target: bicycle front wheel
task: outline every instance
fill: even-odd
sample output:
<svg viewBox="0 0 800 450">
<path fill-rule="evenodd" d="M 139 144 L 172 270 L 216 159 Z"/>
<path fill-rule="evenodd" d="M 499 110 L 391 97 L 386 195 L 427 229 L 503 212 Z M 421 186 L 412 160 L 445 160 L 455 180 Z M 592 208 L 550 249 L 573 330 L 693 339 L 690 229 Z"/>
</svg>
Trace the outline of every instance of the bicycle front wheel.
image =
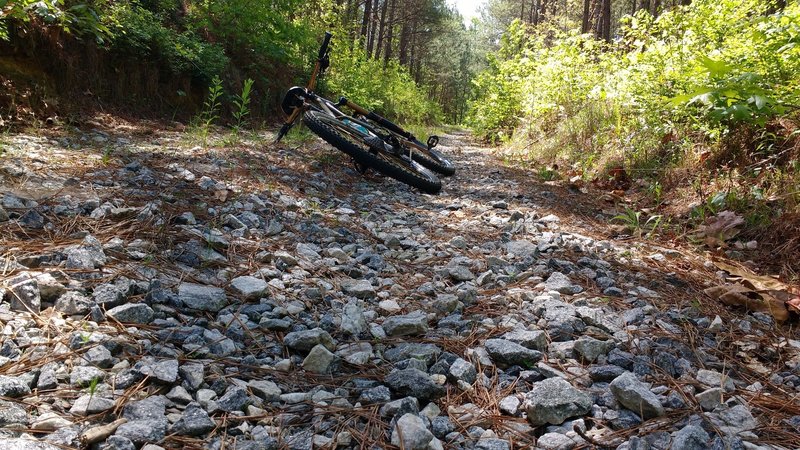
<svg viewBox="0 0 800 450">
<path fill-rule="evenodd" d="M 438 193 L 441 189 L 441 181 L 430 171 L 417 162 L 409 158 L 393 154 L 382 148 L 375 148 L 366 142 L 363 135 L 340 120 L 319 111 L 309 110 L 303 115 L 303 121 L 309 129 L 334 147 L 354 158 L 358 163 L 374 169 L 385 175 L 428 193 L 433 194 Z"/>
<path fill-rule="evenodd" d="M 452 176 L 455 172 L 455 167 L 442 153 L 436 150 L 428 148 L 427 145 L 415 139 L 411 142 L 415 143 L 415 147 L 411 149 L 413 159 L 427 168 L 445 176 Z"/>
</svg>

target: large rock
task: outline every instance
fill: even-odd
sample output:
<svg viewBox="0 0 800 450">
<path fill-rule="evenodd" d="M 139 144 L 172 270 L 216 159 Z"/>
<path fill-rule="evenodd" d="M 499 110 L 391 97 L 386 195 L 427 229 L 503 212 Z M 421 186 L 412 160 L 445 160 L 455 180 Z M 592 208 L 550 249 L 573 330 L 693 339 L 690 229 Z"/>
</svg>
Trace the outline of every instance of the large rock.
<svg viewBox="0 0 800 450">
<path fill-rule="evenodd" d="M 392 433 L 391 440 L 392 445 L 408 450 L 424 450 L 429 448 L 428 445 L 434 438 L 433 434 L 427 429 L 423 420 L 419 417 L 409 413 L 404 415 L 398 420 Z"/>
<path fill-rule="evenodd" d="M 78 398 L 74 403 L 69 412 L 76 415 L 90 415 L 106 411 L 113 408 L 115 404 L 114 400 L 97 395 L 85 394 Z"/>
<path fill-rule="evenodd" d="M 573 284 L 569 277 L 560 272 L 553 272 L 545 282 L 545 289 L 552 291 L 556 291 L 562 294 L 576 294 L 582 291 L 583 287 Z"/>
<path fill-rule="evenodd" d="M 612 341 L 603 341 L 586 336 L 583 336 L 576 340 L 574 344 L 574 350 L 585 362 L 595 362 L 599 357 L 608 353 L 614 345 Z"/>
<path fill-rule="evenodd" d="M 122 323 L 147 324 L 153 319 L 154 313 L 153 309 L 142 303 L 136 303 L 132 304 L 126 304 L 115 307 L 106 312 L 106 316 Z"/>
<path fill-rule="evenodd" d="M 197 403 L 190 403 L 186 408 L 179 420 L 172 425 L 170 432 L 180 435 L 191 436 L 198 436 L 204 434 L 213 430 L 216 426 L 215 422 L 211 419 L 206 411 Z"/>
<path fill-rule="evenodd" d="M 12 310 L 24 312 L 30 312 L 38 314 L 41 309 L 41 295 L 37 278 L 28 273 L 23 273 L 6 280 L 4 284 L 7 285 L 6 298 L 9 302 Z"/>
<path fill-rule="evenodd" d="M 515 241 L 511 241 L 506 244 L 506 249 L 508 253 L 511 253 L 519 257 L 523 258 L 531 256 L 536 256 L 538 253 L 538 246 L 529 241 L 521 240 L 517 240 Z"/>
<path fill-rule="evenodd" d="M 67 257 L 65 267 L 68 269 L 91 270 L 102 267 L 106 264 L 107 258 L 102 249 L 102 244 L 94 237 L 89 235 L 84 238 L 82 244 L 78 247 L 69 249 L 65 251 Z"/>
<path fill-rule="evenodd" d="M 331 365 L 335 359 L 335 355 L 328 350 L 325 346 L 319 344 L 313 347 L 302 363 L 303 370 L 304 369 L 311 372 L 322 374 L 330 372 Z"/>
<path fill-rule="evenodd" d="M 286 334 L 283 341 L 284 345 L 293 350 L 303 352 L 307 352 L 317 345 L 321 344 L 331 351 L 335 350 L 335 345 L 333 340 L 329 333 L 319 328 L 315 328 L 310 330 L 303 330 Z"/>
<path fill-rule="evenodd" d="M 414 397 L 422 401 L 429 401 L 443 396 L 446 392 L 443 386 L 436 384 L 427 373 L 414 368 L 408 368 L 410 369 L 394 370 L 385 379 L 386 384 L 395 392 L 402 396 L 409 396 Z"/>
<path fill-rule="evenodd" d="M 485 342 L 485 347 L 488 354 L 497 365 L 503 367 L 505 366 L 518 365 L 522 367 L 533 367 L 543 356 L 541 352 L 524 347 L 521 345 L 511 341 L 503 339 L 487 339 Z"/>
<path fill-rule="evenodd" d="M 364 299 L 375 298 L 376 292 L 369 280 L 357 280 L 349 279 L 341 282 L 342 291 L 346 294 L 358 298 Z"/>
<path fill-rule="evenodd" d="M 590 396 L 576 389 L 567 381 L 561 378 L 550 378 L 539 382 L 535 383 L 531 391 L 527 393 L 524 407 L 527 413 L 528 420 L 532 425 L 537 426 L 546 424 L 559 425 L 569 418 L 586 414 L 591 410 L 592 400 Z"/>
<path fill-rule="evenodd" d="M 0 397 L 8 397 L 13 398 L 25 396 L 31 393 L 30 387 L 21 378 L 2 375 L 0 375 Z"/>
<path fill-rule="evenodd" d="M 424 334 L 428 329 L 427 317 L 422 311 L 416 311 L 409 314 L 389 317 L 383 322 L 382 327 L 388 336 L 404 336 Z"/>
<path fill-rule="evenodd" d="M 54 309 L 68 315 L 83 315 L 88 314 L 92 307 L 95 303 L 88 297 L 78 292 L 72 291 L 68 291 L 59 297 L 54 304 Z"/>
<path fill-rule="evenodd" d="M 61 448 L 51 444 L 30 439 L 18 438 L 2 438 L 2 446 L 3 450 L 61 450 Z"/>
<path fill-rule="evenodd" d="M 180 301 L 185 305 L 194 309 L 213 312 L 217 312 L 227 305 L 227 300 L 224 289 L 215 287 L 185 282 L 180 284 L 178 293 Z"/>
<path fill-rule="evenodd" d="M 268 284 L 263 279 L 251 276 L 242 276 L 233 279 L 231 282 L 231 287 L 240 295 L 246 299 L 258 299 L 264 296 L 268 289 Z"/>
<path fill-rule="evenodd" d="M 165 417 L 161 419 L 134 420 L 123 424 L 116 430 L 115 435 L 127 438 L 135 444 L 156 443 L 163 441 L 166 431 L 168 423 Z"/>
<path fill-rule="evenodd" d="M 707 432 L 697 425 L 687 425 L 676 433 L 670 448 L 673 450 L 703 450 L 709 448 L 708 443 L 710 438 Z"/>
<path fill-rule="evenodd" d="M 640 415 L 644 420 L 664 415 L 665 411 L 656 395 L 631 372 L 626 372 L 613 380 L 610 385 L 611 390 L 618 402 L 626 408 Z"/>
</svg>

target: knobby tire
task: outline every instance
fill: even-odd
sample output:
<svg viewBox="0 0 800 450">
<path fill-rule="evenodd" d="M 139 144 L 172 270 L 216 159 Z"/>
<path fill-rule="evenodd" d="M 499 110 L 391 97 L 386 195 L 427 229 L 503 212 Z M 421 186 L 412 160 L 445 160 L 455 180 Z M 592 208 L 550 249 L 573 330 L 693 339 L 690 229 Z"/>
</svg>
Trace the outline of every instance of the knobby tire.
<svg viewBox="0 0 800 450">
<path fill-rule="evenodd" d="M 331 145 L 352 157 L 359 163 L 374 169 L 383 174 L 430 194 L 438 193 L 441 189 L 441 182 L 431 171 L 419 164 L 415 164 L 400 159 L 396 156 L 388 154 L 382 151 L 372 151 L 367 143 L 351 135 L 348 125 L 338 121 L 336 126 L 327 121 L 324 113 L 309 109 L 303 116 L 303 121 L 309 129 Z M 341 130 L 336 129 L 340 126 Z"/>
</svg>

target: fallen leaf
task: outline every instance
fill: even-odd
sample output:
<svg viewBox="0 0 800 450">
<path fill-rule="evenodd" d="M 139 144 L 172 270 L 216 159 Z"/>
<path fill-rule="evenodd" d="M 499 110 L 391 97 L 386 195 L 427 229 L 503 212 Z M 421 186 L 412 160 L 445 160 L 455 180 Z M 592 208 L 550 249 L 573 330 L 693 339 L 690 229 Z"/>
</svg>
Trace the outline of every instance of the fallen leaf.
<svg viewBox="0 0 800 450">
<path fill-rule="evenodd" d="M 745 223 L 744 218 L 736 213 L 725 210 L 707 219 L 704 224 L 700 225 L 695 235 L 698 239 L 707 238 L 713 238 L 720 241 L 725 241 L 731 239 L 737 235 L 740 231 L 739 227 Z"/>
<path fill-rule="evenodd" d="M 791 291 L 789 286 L 770 276 L 764 276 L 758 275 L 747 269 L 739 267 L 720 261 L 714 261 L 715 265 L 735 277 L 741 278 L 744 283 L 750 285 L 752 289 L 768 291 Z"/>
<path fill-rule="evenodd" d="M 738 306 L 743 307 L 751 311 L 765 312 L 771 314 L 776 321 L 783 322 L 789 318 L 789 313 L 784 302 L 766 293 L 759 293 L 738 283 L 730 285 L 709 288 L 703 291 L 711 297 L 720 301 L 729 306 Z"/>
</svg>

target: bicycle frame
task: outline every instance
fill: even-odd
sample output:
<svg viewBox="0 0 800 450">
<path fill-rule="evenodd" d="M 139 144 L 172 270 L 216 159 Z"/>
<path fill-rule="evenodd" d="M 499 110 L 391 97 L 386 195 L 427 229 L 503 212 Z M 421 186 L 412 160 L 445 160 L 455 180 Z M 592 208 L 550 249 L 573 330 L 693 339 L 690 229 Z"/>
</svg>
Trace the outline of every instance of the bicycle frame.
<svg viewBox="0 0 800 450">
<path fill-rule="evenodd" d="M 438 137 L 432 135 L 428 140 L 426 148 L 409 132 L 373 111 L 370 111 L 343 97 L 336 103 L 314 93 L 319 79 L 329 65 L 329 44 L 333 34 L 326 32 L 309 80 L 305 88 L 295 87 L 289 89 L 283 102 L 282 106 L 289 116 L 281 128 L 275 142 L 279 142 L 282 137 L 286 135 L 296 121 L 304 111 L 316 104 L 317 108 L 336 118 L 344 117 L 366 128 L 371 132 L 385 141 L 391 140 L 409 150 L 425 151 L 435 147 L 438 142 Z M 378 132 L 371 124 L 363 120 L 359 120 L 356 116 L 360 116 L 367 120 L 373 122 L 390 133 L 388 134 Z M 355 115 L 347 115 L 338 108 L 344 106 L 355 112 Z M 298 98 L 302 96 L 302 105 L 298 104 Z M 286 111 L 291 107 L 291 112 Z"/>
</svg>

